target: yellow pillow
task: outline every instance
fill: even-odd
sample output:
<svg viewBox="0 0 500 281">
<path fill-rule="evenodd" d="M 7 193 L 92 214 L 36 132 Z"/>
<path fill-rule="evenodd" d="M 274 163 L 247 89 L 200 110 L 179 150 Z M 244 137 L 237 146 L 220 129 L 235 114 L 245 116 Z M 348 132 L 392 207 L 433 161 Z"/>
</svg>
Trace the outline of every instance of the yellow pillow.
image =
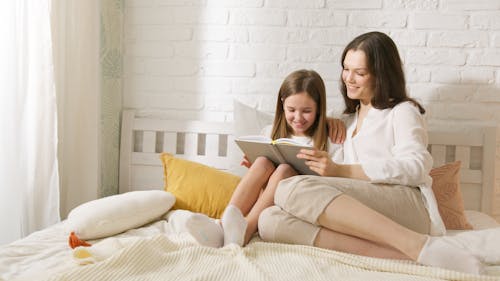
<svg viewBox="0 0 500 281">
<path fill-rule="evenodd" d="M 165 190 L 171 193 L 176 197 L 176 201 L 172 209 L 183 209 L 206 214 L 207 215 L 214 218 L 220 218 L 231 197 L 233 192 L 240 180 L 240 177 L 212 168 L 202 164 L 174 157 L 173 155 L 163 152 L 160 156 L 163 164 L 164 174 Z"/>
</svg>

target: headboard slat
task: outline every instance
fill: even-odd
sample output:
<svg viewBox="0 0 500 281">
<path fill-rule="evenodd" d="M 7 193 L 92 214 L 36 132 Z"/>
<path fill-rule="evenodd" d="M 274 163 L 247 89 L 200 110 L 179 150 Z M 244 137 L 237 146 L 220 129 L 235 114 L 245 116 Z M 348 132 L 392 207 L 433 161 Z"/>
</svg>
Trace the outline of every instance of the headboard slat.
<svg viewBox="0 0 500 281">
<path fill-rule="evenodd" d="M 440 166 L 446 163 L 446 146 L 444 145 L 431 145 L 431 152 L 434 162 L 433 161 L 433 166 L 436 167 Z"/>
<path fill-rule="evenodd" d="M 462 164 L 462 167 L 470 167 L 470 151 L 471 151 L 470 147 L 466 146 L 456 146 L 455 151 L 455 161 L 459 160 Z"/>
<path fill-rule="evenodd" d="M 460 171 L 461 183 L 470 183 L 481 184 L 483 180 L 483 175 L 482 171 L 478 170 L 462 169 Z"/>
<path fill-rule="evenodd" d="M 206 139 L 206 149 L 205 151 L 207 156 L 210 157 L 218 156 L 218 149 L 217 149 L 219 146 L 219 136 L 216 134 L 207 134 Z"/>
<path fill-rule="evenodd" d="M 196 133 L 185 133 L 185 137 L 183 146 L 184 148 L 184 154 L 187 155 L 197 155 L 198 149 L 198 134 Z"/>
<path fill-rule="evenodd" d="M 144 131 L 142 140 L 143 140 L 142 146 L 142 150 L 140 151 L 147 152 L 155 152 L 156 140 L 156 132 L 154 131 Z"/>
<path fill-rule="evenodd" d="M 173 154 L 177 153 L 176 152 L 177 134 L 172 132 L 163 132 L 163 143 L 162 147 L 164 149 L 161 151 Z"/>
</svg>

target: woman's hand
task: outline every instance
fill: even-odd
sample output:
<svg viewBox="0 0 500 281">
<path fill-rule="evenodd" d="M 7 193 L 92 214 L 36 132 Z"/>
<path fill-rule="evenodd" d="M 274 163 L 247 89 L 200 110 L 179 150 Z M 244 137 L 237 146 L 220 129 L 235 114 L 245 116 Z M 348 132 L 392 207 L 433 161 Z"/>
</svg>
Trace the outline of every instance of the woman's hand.
<svg viewBox="0 0 500 281">
<path fill-rule="evenodd" d="M 338 164 L 332 161 L 327 152 L 313 149 L 301 149 L 299 154 L 296 156 L 301 159 L 306 159 L 306 165 L 308 165 L 311 170 L 322 176 L 339 177 L 350 178 L 364 180 L 368 181 L 370 179 L 365 173 L 361 165 L 359 164 Z"/>
<path fill-rule="evenodd" d="M 248 156 L 244 155 L 242 160 L 240 164 L 242 166 L 246 166 L 244 167 L 250 168 L 251 164 L 251 163 L 247 157 Z"/>
<path fill-rule="evenodd" d="M 326 151 L 322 151 L 313 149 L 301 149 L 299 154 L 296 154 L 298 158 L 307 160 L 305 163 L 311 170 L 322 176 L 335 176 L 336 167 L 337 165 L 331 159 Z"/>
<path fill-rule="evenodd" d="M 329 133 L 329 137 L 332 142 L 332 143 L 341 144 L 345 141 L 346 133 L 346 129 L 345 125 L 342 120 L 333 118 L 327 118 L 327 121 Z"/>
</svg>

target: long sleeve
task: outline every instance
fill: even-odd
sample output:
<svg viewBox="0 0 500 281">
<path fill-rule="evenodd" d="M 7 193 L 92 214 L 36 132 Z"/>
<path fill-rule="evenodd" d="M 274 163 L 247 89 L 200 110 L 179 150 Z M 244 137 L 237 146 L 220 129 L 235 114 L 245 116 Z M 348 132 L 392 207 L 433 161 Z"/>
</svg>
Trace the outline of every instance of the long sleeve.
<svg viewBox="0 0 500 281">
<path fill-rule="evenodd" d="M 425 183 L 429 184 L 430 178 L 429 173 L 432 167 L 432 158 L 427 149 L 428 142 L 425 121 L 415 106 L 407 102 L 397 106 L 382 120 L 384 124 L 385 130 L 378 130 L 379 134 L 374 135 L 373 141 L 384 135 L 393 141 L 393 145 L 387 149 L 389 153 L 384 157 L 378 157 L 379 155 L 364 157 L 361 163 L 363 169 L 372 182 L 399 184 L 413 186 L 419 186 Z M 369 125 L 370 123 L 362 125 Z"/>
<path fill-rule="evenodd" d="M 360 164 L 372 183 L 379 183 L 396 184 L 410 186 L 419 186 L 431 220 L 431 235 L 443 235 L 446 231 L 438 210 L 436 200 L 432 190 L 432 179 L 429 175 L 433 162 L 432 157 L 427 150 L 428 139 L 425 120 L 416 106 L 409 102 L 404 102 L 391 109 L 380 110 L 372 108 L 368 113 L 358 134 L 352 138 L 352 133 L 357 124 L 356 115 L 352 115 L 346 124 L 348 137 L 344 145 L 344 164 Z"/>
</svg>

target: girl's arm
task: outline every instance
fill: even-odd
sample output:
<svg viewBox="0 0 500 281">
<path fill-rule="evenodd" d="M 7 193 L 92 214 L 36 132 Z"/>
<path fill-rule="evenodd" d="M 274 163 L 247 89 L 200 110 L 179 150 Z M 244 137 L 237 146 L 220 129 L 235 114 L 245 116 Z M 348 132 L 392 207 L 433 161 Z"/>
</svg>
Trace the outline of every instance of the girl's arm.
<svg viewBox="0 0 500 281">
<path fill-rule="evenodd" d="M 240 163 L 241 166 L 245 166 L 246 168 L 250 168 L 250 167 L 252 164 L 249 160 L 246 155 L 244 155 L 242 161 Z"/>
</svg>

